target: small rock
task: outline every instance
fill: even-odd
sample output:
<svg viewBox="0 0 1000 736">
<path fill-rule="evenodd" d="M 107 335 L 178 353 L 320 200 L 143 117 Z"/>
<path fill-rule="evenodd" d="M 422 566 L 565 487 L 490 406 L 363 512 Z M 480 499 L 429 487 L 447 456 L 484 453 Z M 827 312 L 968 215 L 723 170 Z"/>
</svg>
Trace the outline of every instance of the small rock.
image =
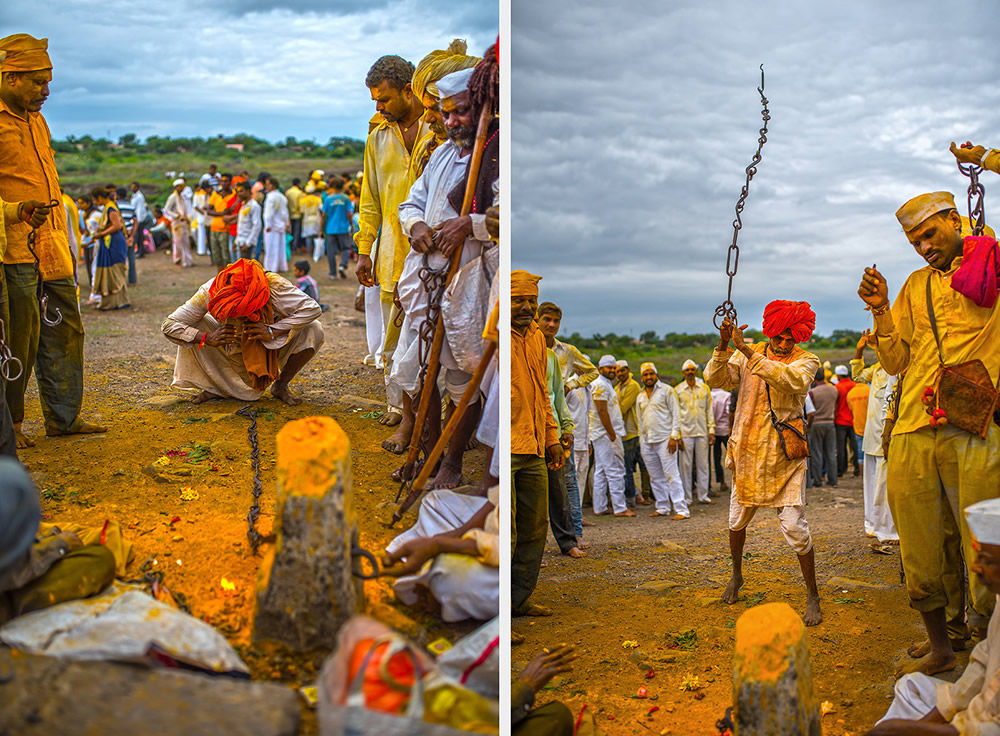
<svg viewBox="0 0 1000 736">
<path fill-rule="evenodd" d="M 172 394 L 170 395 L 156 395 L 149 398 L 142 402 L 142 407 L 150 409 L 158 409 L 162 410 L 174 407 L 180 404 L 184 398 Z"/>
<path fill-rule="evenodd" d="M 358 409 L 366 411 L 377 411 L 385 409 L 385 402 L 349 394 L 347 394 L 338 398 L 337 403 L 348 409 Z"/>
<path fill-rule="evenodd" d="M 641 584 L 636 588 L 639 590 L 643 590 L 656 593 L 661 593 L 681 586 L 681 584 L 673 581 L 662 580 L 660 581 L 652 581 Z"/>
<path fill-rule="evenodd" d="M 700 607 L 707 607 L 713 605 L 717 603 L 722 603 L 722 598 L 718 596 L 703 596 L 698 599 Z"/>
<path fill-rule="evenodd" d="M 672 554 L 681 554 L 688 555 L 688 550 L 682 546 L 670 540 L 663 539 L 658 543 L 663 549 L 662 551 Z"/>
</svg>

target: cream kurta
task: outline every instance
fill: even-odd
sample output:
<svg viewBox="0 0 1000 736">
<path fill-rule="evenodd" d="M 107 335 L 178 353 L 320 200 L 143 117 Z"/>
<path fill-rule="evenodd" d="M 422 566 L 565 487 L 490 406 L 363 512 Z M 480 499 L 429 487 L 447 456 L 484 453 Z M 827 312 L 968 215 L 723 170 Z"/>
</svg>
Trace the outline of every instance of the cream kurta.
<svg viewBox="0 0 1000 736">
<path fill-rule="evenodd" d="M 202 285 L 196 294 L 167 318 L 162 325 L 162 330 L 167 339 L 179 346 L 172 386 L 184 389 L 204 390 L 217 395 L 251 401 L 259 399 L 264 392 L 252 387 L 246 371 L 240 346 L 231 346 L 231 353 L 219 347 L 206 346 L 199 350 L 198 333 L 217 329 L 221 323 L 208 313 L 207 306 L 213 278 Z M 287 335 L 263 343 L 264 347 L 278 350 L 278 365 L 282 369 L 290 356 L 311 348 L 318 350 L 324 342 L 323 328 L 318 320 L 322 311 L 317 303 L 285 279 L 275 273 L 266 273 L 271 291 L 270 303 L 275 317 L 274 328 L 291 330 Z"/>
<path fill-rule="evenodd" d="M 789 462 L 780 446 L 778 434 L 771 424 L 764 381 L 771 387 L 771 403 L 779 422 L 803 417 L 806 396 L 821 363 L 817 357 L 796 347 L 787 358 L 764 357 L 765 342 L 751 346 L 755 353 L 750 359 L 737 351 L 716 349 L 705 371 L 705 380 L 710 387 L 728 390 L 739 387 L 739 395 L 728 445 L 726 465 L 733 473 L 732 491 L 742 506 L 769 507 L 801 506 L 804 502 L 804 487 L 808 457 Z"/>
</svg>

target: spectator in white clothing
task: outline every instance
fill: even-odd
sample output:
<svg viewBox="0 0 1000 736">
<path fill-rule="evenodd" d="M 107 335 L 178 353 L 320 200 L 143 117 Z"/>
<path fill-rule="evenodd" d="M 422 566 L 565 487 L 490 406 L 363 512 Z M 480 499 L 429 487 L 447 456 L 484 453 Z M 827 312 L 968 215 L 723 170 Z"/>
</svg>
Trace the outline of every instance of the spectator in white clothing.
<svg viewBox="0 0 1000 736">
<path fill-rule="evenodd" d="M 715 421 L 713 412 L 711 390 L 698 375 L 698 365 L 692 360 L 687 360 L 682 366 L 684 380 L 676 386 L 681 415 L 681 434 L 683 441 L 679 461 L 679 465 L 687 503 L 691 504 L 696 494 L 699 504 L 714 504 L 708 494 L 709 473 L 708 462 L 709 447 L 714 444 Z M 692 464 L 696 472 L 697 484 L 693 481 Z"/>
</svg>

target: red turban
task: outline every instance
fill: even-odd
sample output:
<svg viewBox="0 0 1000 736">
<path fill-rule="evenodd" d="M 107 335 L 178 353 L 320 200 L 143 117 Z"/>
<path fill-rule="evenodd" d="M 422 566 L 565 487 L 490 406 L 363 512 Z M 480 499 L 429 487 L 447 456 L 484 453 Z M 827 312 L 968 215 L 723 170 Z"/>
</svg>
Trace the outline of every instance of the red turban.
<svg viewBox="0 0 1000 736">
<path fill-rule="evenodd" d="M 776 336 L 789 329 L 796 342 L 805 342 L 810 338 L 815 328 L 815 315 L 808 302 L 799 301 L 774 300 L 765 307 L 763 318 L 763 333 L 770 338 Z"/>
<path fill-rule="evenodd" d="M 261 321 L 261 312 L 268 303 L 270 296 L 270 290 L 267 278 L 260 264 L 254 260 L 240 259 L 219 273 L 210 288 L 208 310 L 215 318 L 221 321 L 231 318 L 246 318 L 253 322 Z"/>
</svg>

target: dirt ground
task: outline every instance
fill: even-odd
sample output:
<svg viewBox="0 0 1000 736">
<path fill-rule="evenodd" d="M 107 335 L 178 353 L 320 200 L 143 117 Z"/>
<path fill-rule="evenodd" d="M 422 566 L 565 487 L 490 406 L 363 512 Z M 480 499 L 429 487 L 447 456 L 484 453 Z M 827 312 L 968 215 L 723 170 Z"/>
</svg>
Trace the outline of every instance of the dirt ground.
<svg viewBox="0 0 1000 736">
<path fill-rule="evenodd" d="M 784 542 L 775 513 L 760 511 L 749 527 L 743 565 L 744 585 L 739 602 L 726 606 L 720 597 L 732 571 L 727 529 L 728 493 L 711 506 L 695 504 L 687 522 L 646 516 L 652 507 L 640 506 L 637 518 L 596 517 L 586 508 L 583 517 L 599 524 L 583 531 L 590 548 L 584 560 L 562 556 L 550 535 L 540 579 L 532 600 L 554 610 L 554 617 L 513 619 L 512 629 L 527 638 L 512 651 L 512 670 L 517 673 L 543 647 L 565 642 L 575 643 L 579 655 L 572 672 L 549 683 L 540 700 L 562 700 L 577 715 L 584 703 L 597 713 L 598 724 L 610 734 L 664 734 L 709 736 L 718 733 L 715 724 L 732 704 L 732 660 L 736 619 L 748 608 L 761 603 L 786 602 L 801 614 L 806 599 L 796 556 Z M 874 553 L 864 532 L 862 480 L 844 476 L 838 487 L 807 490 L 807 516 L 816 551 L 816 568 L 824 621 L 808 630 L 815 696 L 833 707 L 822 719 L 826 736 L 853 736 L 866 733 L 884 714 L 891 700 L 894 666 L 910 644 L 924 638 L 917 612 L 910 610 L 900 576 L 898 548 L 889 556 Z M 688 676 L 698 677 L 700 688 L 691 692 L 680 687 Z M 832 578 L 849 578 L 847 584 L 829 585 Z M 967 663 L 967 652 L 959 654 L 960 668 Z M 646 687 L 646 699 L 637 697 L 640 687 Z M 637 643 L 634 649 L 622 647 L 625 641 Z"/>
<path fill-rule="evenodd" d="M 252 479 L 247 432 L 249 420 L 232 414 L 246 403 L 225 399 L 192 406 L 184 393 L 170 388 L 177 348 L 163 337 L 159 327 L 165 317 L 216 273 L 207 256 L 197 257 L 195 268 L 178 269 L 162 251 L 139 260 L 138 286 L 129 287 L 132 308 L 104 314 L 83 306 L 86 341 L 84 417 L 110 427 L 104 435 L 45 438 L 34 380 L 30 385 L 24 429 L 38 444 L 20 453 L 41 493 L 44 514 L 54 520 L 99 527 L 108 519 L 120 522 L 126 538 L 134 543 L 135 559 L 127 573 L 137 576 L 143 562 L 154 559 L 169 589 L 183 596 L 193 613 L 221 631 L 249 665 L 254 679 L 279 681 L 295 688 L 312 683 L 324 652 L 299 657 L 251 644 L 255 581 L 261 557 L 252 555 L 247 539 L 247 515 L 251 502 Z M 388 528 L 398 487 L 389 477 L 401 460 L 379 448 L 390 431 L 377 423 L 373 406 L 384 399 L 381 371 L 360 364 L 365 352 L 364 316 L 353 308 L 357 285 L 351 265 L 347 280 L 328 280 L 325 261 L 311 270 L 320 286 L 321 301 L 331 307 L 321 318 L 327 340 L 290 387 L 305 400 L 295 408 L 266 395 L 257 404 L 263 488 L 258 528 L 265 536 L 273 530 L 275 490 L 275 435 L 286 421 L 314 415 L 330 415 L 340 423 L 351 440 L 354 494 L 362 548 L 377 553 L 415 518 L 415 509 L 394 529 Z M 406 631 L 425 630 L 429 642 L 442 636 L 452 642 L 475 628 L 475 622 L 444 626 L 430 611 L 395 603 L 390 583 L 377 580 L 364 583 L 368 606 L 382 606 L 382 618 Z M 486 451 L 476 450 L 465 455 L 467 481 L 478 483 Z M 315 719 L 304 707 L 303 734 L 315 733 Z M 86 299 L 90 283 L 81 267 L 81 291 Z M 149 472 L 170 473 L 171 482 L 158 482 Z M 236 586 L 229 594 L 222 588 L 222 578 Z"/>
</svg>

